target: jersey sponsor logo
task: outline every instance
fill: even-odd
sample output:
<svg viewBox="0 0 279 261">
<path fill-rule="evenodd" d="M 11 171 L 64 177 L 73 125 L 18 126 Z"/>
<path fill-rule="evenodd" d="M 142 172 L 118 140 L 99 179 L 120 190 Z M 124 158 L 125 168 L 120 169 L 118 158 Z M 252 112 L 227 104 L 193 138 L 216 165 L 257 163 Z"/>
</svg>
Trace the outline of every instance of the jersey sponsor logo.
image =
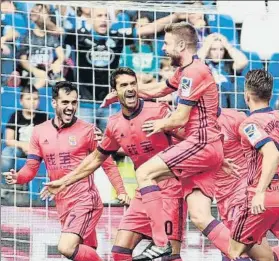
<svg viewBox="0 0 279 261">
<path fill-rule="evenodd" d="M 48 140 L 46 138 L 43 143 L 44 144 L 49 144 Z"/>
<path fill-rule="evenodd" d="M 69 145 L 74 146 L 78 145 L 77 144 L 76 136 L 69 136 L 68 141 L 69 141 Z"/>
<path fill-rule="evenodd" d="M 183 77 L 182 78 L 180 82 L 180 84 L 179 88 L 180 86 L 182 96 L 188 97 L 189 96 L 190 96 L 192 85 L 193 80 L 191 78 Z"/>
<path fill-rule="evenodd" d="M 247 125 L 244 129 L 244 132 L 250 142 L 253 144 L 262 136 L 260 132 L 256 126 L 255 124 L 251 124 Z"/>
</svg>

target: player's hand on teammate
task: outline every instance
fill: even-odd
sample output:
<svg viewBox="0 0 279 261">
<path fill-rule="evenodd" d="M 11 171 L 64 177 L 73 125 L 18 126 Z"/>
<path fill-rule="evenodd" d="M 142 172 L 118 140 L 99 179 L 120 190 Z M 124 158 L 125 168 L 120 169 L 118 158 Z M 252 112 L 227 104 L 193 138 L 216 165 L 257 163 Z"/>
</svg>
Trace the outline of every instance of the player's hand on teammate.
<svg viewBox="0 0 279 261">
<path fill-rule="evenodd" d="M 116 103 L 114 102 L 118 102 L 118 98 L 117 94 L 115 90 L 113 90 L 113 91 L 107 94 L 102 103 L 100 106 L 102 108 L 107 107 L 111 104 Z"/>
<path fill-rule="evenodd" d="M 40 197 L 42 200 L 46 200 L 48 197 L 50 202 L 55 196 L 57 194 L 63 190 L 63 189 L 67 186 L 63 184 L 63 181 L 59 180 L 55 180 L 50 182 L 44 183 L 44 187 L 41 191 L 40 193 Z"/>
<path fill-rule="evenodd" d="M 147 136 L 148 137 L 154 134 L 159 132 L 163 132 L 164 130 L 164 119 L 159 119 L 161 120 L 155 120 L 147 121 L 142 125 L 142 129 L 143 131 L 148 133 Z"/>
<path fill-rule="evenodd" d="M 95 127 L 95 129 L 94 133 L 95 137 L 94 140 L 98 142 L 102 140 L 103 136 L 103 135 L 102 131 L 98 128 Z"/>
<path fill-rule="evenodd" d="M 6 183 L 12 185 L 12 184 L 16 184 L 17 182 L 18 175 L 14 169 L 11 169 L 10 172 L 4 172 L 3 175 L 5 178 Z"/>
<path fill-rule="evenodd" d="M 265 197 L 265 192 L 256 192 L 256 193 L 252 199 L 251 212 L 255 215 L 260 214 L 264 212 L 266 210 L 264 205 Z"/>
<path fill-rule="evenodd" d="M 119 194 L 118 197 L 117 197 L 121 204 L 126 205 L 130 205 L 130 201 L 131 201 L 130 197 L 126 194 Z"/>
<path fill-rule="evenodd" d="M 240 171 L 239 173 L 240 167 L 238 165 L 234 164 L 232 159 L 227 159 L 229 158 L 225 159 L 224 159 L 222 167 L 222 170 L 228 175 L 239 179 L 241 177 L 240 175 Z"/>
</svg>

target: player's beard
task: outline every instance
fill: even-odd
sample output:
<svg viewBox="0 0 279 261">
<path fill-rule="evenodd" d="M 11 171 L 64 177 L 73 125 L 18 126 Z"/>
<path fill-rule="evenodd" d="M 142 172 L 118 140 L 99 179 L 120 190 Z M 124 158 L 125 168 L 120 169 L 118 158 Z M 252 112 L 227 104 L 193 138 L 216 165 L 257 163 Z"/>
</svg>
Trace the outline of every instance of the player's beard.
<svg viewBox="0 0 279 261">
<path fill-rule="evenodd" d="M 181 59 L 182 59 L 180 55 L 178 54 L 172 54 L 174 55 L 169 55 L 169 56 L 171 60 L 171 66 L 178 67 L 182 66 L 181 65 Z"/>
<path fill-rule="evenodd" d="M 61 125 L 69 124 L 73 121 L 75 114 L 75 110 L 71 111 L 71 116 L 66 117 L 68 116 L 66 116 L 67 110 L 68 109 L 58 109 L 56 112 L 57 117 L 58 119 L 61 123 Z M 64 118 L 69 118 L 67 117 L 72 117 L 68 120 L 64 120 Z"/>
</svg>

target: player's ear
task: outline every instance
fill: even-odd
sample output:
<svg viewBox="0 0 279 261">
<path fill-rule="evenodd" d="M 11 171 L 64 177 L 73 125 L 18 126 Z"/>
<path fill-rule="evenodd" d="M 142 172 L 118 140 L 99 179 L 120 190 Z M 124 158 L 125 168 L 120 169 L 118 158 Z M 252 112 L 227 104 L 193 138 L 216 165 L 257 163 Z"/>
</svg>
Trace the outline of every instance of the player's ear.
<svg viewBox="0 0 279 261">
<path fill-rule="evenodd" d="M 55 110 L 57 106 L 57 102 L 56 99 L 52 99 L 52 106 Z"/>
<path fill-rule="evenodd" d="M 180 40 L 178 43 L 178 47 L 180 51 L 183 51 L 186 47 L 186 42 L 184 40 Z"/>
</svg>

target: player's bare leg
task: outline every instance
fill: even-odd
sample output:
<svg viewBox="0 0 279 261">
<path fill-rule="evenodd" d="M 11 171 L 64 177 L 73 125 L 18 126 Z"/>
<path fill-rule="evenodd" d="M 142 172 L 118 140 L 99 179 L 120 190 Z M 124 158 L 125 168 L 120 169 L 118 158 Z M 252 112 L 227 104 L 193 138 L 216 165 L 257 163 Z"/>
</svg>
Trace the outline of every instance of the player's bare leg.
<svg viewBox="0 0 279 261">
<path fill-rule="evenodd" d="M 247 253 L 251 246 L 248 246 L 242 243 L 236 241 L 232 239 L 230 239 L 229 252 L 229 257 L 234 260 L 234 259 L 239 258 L 242 254 Z"/>
<path fill-rule="evenodd" d="M 173 173 L 171 173 L 169 169 L 162 159 L 157 156 L 155 156 L 149 160 L 138 168 L 136 172 L 136 176 L 139 186 L 143 204 L 144 204 L 147 215 L 150 217 L 151 221 L 152 232 L 154 243 L 160 248 L 164 247 L 168 248 L 167 244 L 168 242 L 168 238 L 165 232 L 165 222 L 164 218 L 163 204 L 161 196 L 160 189 L 157 185 L 156 182 L 173 177 L 175 177 Z"/>
<path fill-rule="evenodd" d="M 81 239 L 78 235 L 71 233 L 62 233 L 58 244 L 58 249 L 60 253 L 66 257 L 71 260 L 80 261 L 93 261 L 91 260 L 98 261 L 102 261 L 102 260 L 91 246 L 86 246 L 88 245 L 81 244 Z"/>
<path fill-rule="evenodd" d="M 132 254 L 133 250 L 142 239 L 143 237 L 141 234 L 126 230 L 118 230 L 112 251 L 112 254 L 114 261 L 132 261 Z"/>
<path fill-rule="evenodd" d="M 195 189 L 186 199 L 191 220 L 198 229 L 222 252 L 228 256 L 229 243 L 230 237 L 230 232 L 228 228 L 222 223 L 214 218 L 211 213 L 211 206 L 212 200 L 208 197 L 203 194 L 199 189 Z M 199 204 L 196 203 L 199 202 Z"/>
<path fill-rule="evenodd" d="M 271 261 L 275 260 L 276 261 L 275 256 L 271 248 L 268 243 L 267 239 L 265 237 L 262 241 L 261 245 L 255 245 L 248 251 L 248 255 L 254 260 L 261 261 Z"/>
</svg>

